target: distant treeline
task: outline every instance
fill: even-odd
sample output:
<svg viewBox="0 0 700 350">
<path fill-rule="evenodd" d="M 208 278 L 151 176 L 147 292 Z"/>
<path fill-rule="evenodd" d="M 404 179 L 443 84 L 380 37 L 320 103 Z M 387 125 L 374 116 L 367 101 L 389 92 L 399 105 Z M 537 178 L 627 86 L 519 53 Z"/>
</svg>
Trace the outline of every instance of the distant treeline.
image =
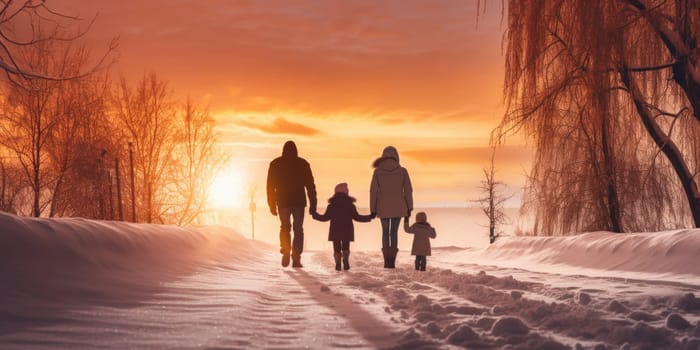
<svg viewBox="0 0 700 350">
<path fill-rule="evenodd" d="M 115 78 L 108 72 L 112 48 L 101 59 L 95 60 L 87 49 L 77 45 L 76 41 L 85 32 L 71 32 L 65 29 L 74 19 L 45 8 L 44 2 L 29 2 L 21 7 L 6 7 L 0 14 L 0 47 L 5 49 L 0 56 L 0 67 L 8 74 L 0 83 L 0 210 L 24 215 L 41 216 L 77 216 L 89 218 L 161 223 L 185 224 L 194 223 L 205 210 L 206 198 L 209 185 L 224 160 L 223 152 L 217 146 L 213 121 L 206 108 L 194 104 L 190 99 L 178 100 L 165 81 L 151 73 L 132 83 L 123 78 Z M 10 25 L 23 25 L 33 35 L 24 40 L 11 36 Z M 16 18 L 25 20 L 18 24 Z"/>
</svg>

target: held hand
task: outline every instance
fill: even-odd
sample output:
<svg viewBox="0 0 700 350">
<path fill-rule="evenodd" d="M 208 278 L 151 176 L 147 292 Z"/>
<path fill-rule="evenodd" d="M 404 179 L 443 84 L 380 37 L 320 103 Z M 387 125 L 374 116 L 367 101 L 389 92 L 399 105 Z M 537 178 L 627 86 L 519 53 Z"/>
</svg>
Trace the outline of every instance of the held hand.
<svg viewBox="0 0 700 350">
<path fill-rule="evenodd" d="M 404 224 L 408 224 L 409 222 L 409 217 L 407 216 L 405 217 L 404 218 Z"/>
<path fill-rule="evenodd" d="M 412 210 L 412 208 L 409 208 L 408 210 L 407 217 L 410 218 Z"/>
<path fill-rule="evenodd" d="M 270 211 L 273 216 L 277 216 L 278 215 L 277 210 L 277 208 L 275 207 L 270 207 Z"/>
</svg>

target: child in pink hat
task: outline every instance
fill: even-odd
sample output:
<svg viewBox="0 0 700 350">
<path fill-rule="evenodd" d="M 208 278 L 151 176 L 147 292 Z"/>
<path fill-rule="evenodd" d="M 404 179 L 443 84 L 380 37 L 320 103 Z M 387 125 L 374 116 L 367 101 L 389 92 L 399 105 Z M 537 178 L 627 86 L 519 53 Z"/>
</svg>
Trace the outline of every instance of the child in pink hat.
<svg viewBox="0 0 700 350">
<path fill-rule="evenodd" d="M 356 199 L 349 196 L 349 192 L 347 183 L 339 183 L 335 188 L 335 193 L 328 201 L 328 205 L 325 213 L 321 215 L 315 211 L 312 212 L 313 219 L 324 222 L 330 221 L 329 235 L 328 240 L 333 242 L 335 269 L 339 271 L 341 268 L 341 257 L 344 270 L 349 270 L 350 241 L 354 241 L 354 229 L 353 220 L 360 222 L 368 222 L 375 217 L 371 215 L 360 215 L 354 203 Z"/>
</svg>

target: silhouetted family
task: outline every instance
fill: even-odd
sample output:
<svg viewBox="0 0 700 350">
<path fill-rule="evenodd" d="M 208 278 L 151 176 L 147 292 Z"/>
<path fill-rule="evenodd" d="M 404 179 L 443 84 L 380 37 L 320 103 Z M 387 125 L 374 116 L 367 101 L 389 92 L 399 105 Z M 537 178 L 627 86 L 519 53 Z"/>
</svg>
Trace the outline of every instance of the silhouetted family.
<svg viewBox="0 0 700 350">
<path fill-rule="evenodd" d="M 415 269 L 422 271 L 426 270 L 427 256 L 431 255 L 430 239 L 436 237 L 436 230 L 427 222 L 427 215 L 423 212 L 416 213 L 415 224 L 409 225 L 409 220 L 413 207 L 412 187 L 408 171 L 400 165 L 398 151 L 392 146 L 385 147 L 381 156 L 373 162 L 374 170 L 370 187 L 370 215 L 360 215 L 355 205 L 356 199 L 350 196 L 347 182 L 336 185 L 333 196 L 329 198 L 325 213 L 321 214 L 317 212 L 317 195 L 313 175 L 309 163 L 298 155 L 297 147 L 293 141 L 287 141 L 283 147 L 282 156 L 275 159 L 270 163 L 267 179 L 267 198 L 271 213 L 280 218 L 280 252 L 282 256 L 281 266 L 288 267 L 291 256 L 292 267 L 302 268 L 301 257 L 304 239 L 303 222 L 308 195 L 309 213 L 315 220 L 324 222 L 330 221 L 328 240 L 333 243 L 335 270 L 347 269 L 349 269 L 350 242 L 354 241 L 354 228 L 353 221 L 368 222 L 379 216 L 382 229 L 382 250 L 385 268 L 394 268 L 398 251 L 398 227 L 403 216 L 404 232 L 414 235 L 411 254 L 415 256 Z"/>
</svg>

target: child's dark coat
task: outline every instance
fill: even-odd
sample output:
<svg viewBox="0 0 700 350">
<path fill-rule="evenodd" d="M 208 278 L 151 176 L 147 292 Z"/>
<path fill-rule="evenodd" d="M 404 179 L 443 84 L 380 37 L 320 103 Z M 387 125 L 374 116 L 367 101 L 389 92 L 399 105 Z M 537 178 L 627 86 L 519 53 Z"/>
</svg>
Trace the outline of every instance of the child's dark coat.
<svg viewBox="0 0 700 350">
<path fill-rule="evenodd" d="M 412 247 L 411 254 L 417 256 L 431 256 L 431 248 L 430 239 L 436 237 L 436 230 L 426 222 L 417 222 L 409 226 L 408 223 L 404 222 L 404 231 L 410 234 L 414 234 L 414 238 Z"/>
<path fill-rule="evenodd" d="M 313 215 L 314 219 L 320 221 L 331 221 L 329 231 L 328 241 L 354 241 L 354 229 L 353 220 L 360 222 L 368 222 L 372 219 L 371 215 L 361 215 L 357 212 L 357 208 L 354 204 L 355 198 L 351 197 L 344 193 L 335 193 L 335 195 L 329 199 L 329 204 L 324 214 Z"/>
</svg>

